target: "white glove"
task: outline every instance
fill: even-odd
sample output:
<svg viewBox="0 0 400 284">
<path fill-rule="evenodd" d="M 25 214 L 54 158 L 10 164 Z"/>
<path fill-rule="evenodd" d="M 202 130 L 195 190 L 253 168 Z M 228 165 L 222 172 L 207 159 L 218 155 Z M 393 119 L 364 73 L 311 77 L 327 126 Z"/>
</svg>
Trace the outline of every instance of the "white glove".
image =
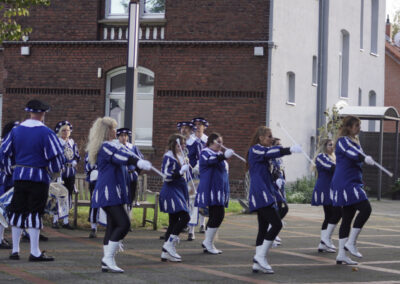
<svg viewBox="0 0 400 284">
<path fill-rule="evenodd" d="M 279 178 L 276 180 L 276 185 L 277 185 L 280 190 L 284 184 L 284 183 L 283 179 Z"/>
<path fill-rule="evenodd" d="M 71 163 L 72 167 L 76 167 L 77 163 L 76 159 L 75 161 L 74 159 Z"/>
<path fill-rule="evenodd" d="M 224 153 L 225 158 L 227 158 L 227 159 L 232 157 L 234 153 L 234 150 L 230 149 L 227 149 Z"/>
<path fill-rule="evenodd" d="M 137 167 L 144 170 L 149 171 L 151 170 L 152 166 L 151 162 L 150 162 L 146 160 L 140 159 L 137 163 Z"/>
<path fill-rule="evenodd" d="M 195 167 L 194 167 L 192 171 L 194 175 L 197 175 L 195 176 L 199 175 L 199 163 L 197 163 Z"/>
<path fill-rule="evenodd" d="M 290 152 L 293 153 L 300 153 L 302 152 L 302 148 L 301 145 L 297 144 L 293 145 L 290 147 Z"/>
<path fill-rule="evenodd" d="M 370 165 L 374 165 L 375 163 L 372 157 L 368 155 L 369 156 L 366 156 L 364 161 L 365 161 L 366 164 Z"/>
<path fill-rule="evenodd" d="M 75 186 L 74 187 L 74 191 L 77 195 L 79 193 L 79 189 Z"/>
<path fill-rule="evenodd" d="M 98 178 L 98 170 L 92 170 L 90 173 L 90 181 L 96 181 Z"/>
<path fill-rule="evenodd" d="M 181 175 L 182 175 L 187 172 L 189 171 L 189 165 L 188 164 L 184 164 L 181 168 L 179 172 Z"/>
</svg>

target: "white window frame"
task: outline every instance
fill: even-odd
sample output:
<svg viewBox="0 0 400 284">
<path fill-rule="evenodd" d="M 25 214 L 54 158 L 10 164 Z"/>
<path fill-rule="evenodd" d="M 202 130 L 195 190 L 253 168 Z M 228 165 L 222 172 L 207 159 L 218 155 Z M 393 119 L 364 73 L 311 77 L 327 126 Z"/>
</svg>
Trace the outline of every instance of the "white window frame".
<svg viewBox="0 0 400 284">
<path fill-rule="evenodd" d="M 348 91 L 350 68 L 350 35 L 348 31 L 342 29 L 341 34 L 341 49 L 339 52 L 339 97 L 342 99 L 348 99 L 349 97 Z"/>
<path fill-rule="evenodd" d="M 122 66 L 108 72 L 106 78 L 106 94 L 105 113 L 106 117 L 110 115 L 110 99 L 117 98 L 125 98 L 125 92 L 117 92 L 111 93 L 111 78 L 121 74 L 126 74 L 126 66 Z M 136 100 L 154 100 L 154 91 L 152 95 L 140 93 L 138 92 L 136 95 Z M 154 78 L 155 73 L 146 68 L 138 66 L 138 73 L 146 74 Z M 153 139 L 150 141 L 135 140 L 135 145 L 140 146 L 152 146 L 152 142 Z M 154 116 L 154 103 L 153 105 L 153 118 Z M 152 128 L 153 131 L 153 125 Z"/>
<path fill-rule="evenodd" d="M 317 86 L 318 70 L 318 61 L 317 56 L 314 55 L 312 58 L 312 86 Z"/>
<path fill-rule="evenodd" d="M 163 13 L 145 13 L 145 1 L 147 0 L 140 0 L 139 9 L 140 7 L 140 18 L 145 19 L 164 19 L 165 17 L 165 12 Z M 108 19 L 128 19 L 129 15 L 130 14 L 116 14 L 110 15 L 111 1 L 113 0 L 105 0 L 105 18 Z"/>
<path fill-rule="evenodd" d="M 371 30 L 370 34 L 371 38 L 370 49 L 371 49 L 370 54 L 374 56 L 378 56 L 378 49 L 379 29 L 379 8 L 380 10 L 379 4 L 379 0 L 371 0 Z"/>
<path fill-rule="evenodd" d="M 290 71 L 286 73 L 287 79 L 287 100 L 286 104 L 294 106 L 295 104 L 296 106 L 296 91 L 295 93 L 296 88 L 295 79 L 295 73 L 291 71 Z"/>
<path fill-rule="evenodd" d="M 370 90 L 368 94 L 368 105 L 371 106 L 376 106 L 377 100 L 377 95 L 375 91 L 374 90 Z M 377 131 L 376 130 L 376 121 L 374 120 L 369 120 L 368 123 L 368 131 L 373 132 Z M 372 99 L 373 97 L 373 101 Z"/>
</svg>

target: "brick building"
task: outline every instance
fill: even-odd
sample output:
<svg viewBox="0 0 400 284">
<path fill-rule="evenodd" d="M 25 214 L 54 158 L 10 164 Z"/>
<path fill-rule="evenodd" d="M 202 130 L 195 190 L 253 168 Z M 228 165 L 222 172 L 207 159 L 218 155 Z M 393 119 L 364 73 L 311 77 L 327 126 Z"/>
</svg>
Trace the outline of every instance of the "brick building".
<svg viewBox="0 0 400 284">
<path fill-rule="evenodd" d="M 165 1 L 165 6 L 157 7 L 142 0 L 141 7 L 139 53 L 139 81 L 137 103 L 136 142 L 156 167 L 160 166 L 168 136 L 176 131 L 176 122 L 202 116 L 209 120 L 210 126 L 207 132 L 218 131 L 223 135 L 226 145 L 233 148 L 241 155 L 245 154 L 249 137 L 255 128 L 266 123 L 267 56 L 255 56 L 255 47 L 265 51 L 268 47 L 269 1 L 259 0 L 248 2 L 237 0 L 201 1 L 194 0 L 176 1 Z M 98 0 L 88 1 L 74 0 L 52 0 L 50 7 L 34 8 L 24 23 L 32 27 L 33 31 L 28 40 L 17 42 L 4 42 L 0 57 L 0 93 L 2 97 L 2 121 L 21 120 L 27 115 L 22 111 L 25 103 L 31 98 L 39 98 L 49 103 L 53 108 L 46 118 L 46 124 L 52 128 L 60 120 L 69 120 L 74 126 L 73 136 L 83 154 L 89 128 L 96 117 L 107 115 L 117 118 L 122 127 L 125 86 L 125 72 L 127 49 L 127 15 L 124 5 L 130 1 Z M 232 158 L 230 175 L 234 192 L 240 189 L 244 173 L 243 162 Z"/>
<path fill-rule="evenodd" d="M 390 106 L 394 106 L 400 112 L 400 33 L 397 34 L 398 38 L 398 43 L 394 42 L 391 36 L 391 24 L 388 17 L 386 25 L 385 55 L 385 105 Z M 390 132 L 395 132 L 395 127 L 393 123 L 385 125 L 385 131 Z"/>
</svg>

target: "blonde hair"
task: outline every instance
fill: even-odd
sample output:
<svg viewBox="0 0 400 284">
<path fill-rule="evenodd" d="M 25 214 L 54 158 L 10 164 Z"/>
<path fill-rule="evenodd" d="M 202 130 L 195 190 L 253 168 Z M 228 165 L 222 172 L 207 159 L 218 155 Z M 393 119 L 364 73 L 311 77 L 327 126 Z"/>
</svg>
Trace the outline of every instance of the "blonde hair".
<svg viewBox="0 0 400 284">
<path fill-rule="evenodd" d="M 86 151 L 88 152 L 88 158 L 91 165 L 95 165 L 97 161 L 97 155 L 101 146 L 103 142 L 109 140 L 110 132 L 112 129 L 117 127 L 117 123 L 116 120 L 110 117 L 105 117 L 101 118 L 97 118 L 93 124 L 89 132 L 89 140 L 86 147 Z"/>
<path fill-rule="evenodd" d="M 361 122 L 359 118 L 355 116 L 349 115 L 350 116 L 346 116 L 342 121 L 342 122 L 341 126 L 339 130 L 337 139 L 344 136 L 349 136 L 350 134 L 350 129 L 357 123 L 359 123 L 360 125 Z M 358 136 L 350 139 L 352 139 L 352 140 L 358 144 L 360 144 Z"/>
<path fill-rule="evenodd" d="M 70 126 L 66 124 L 67 125 L 63 125 L 59 130 L 57 133 L 57 136 L 61 138 L 61 134 L 62 130 L 66 128 L 66 127 L 70 127 Z"/>
</svg>

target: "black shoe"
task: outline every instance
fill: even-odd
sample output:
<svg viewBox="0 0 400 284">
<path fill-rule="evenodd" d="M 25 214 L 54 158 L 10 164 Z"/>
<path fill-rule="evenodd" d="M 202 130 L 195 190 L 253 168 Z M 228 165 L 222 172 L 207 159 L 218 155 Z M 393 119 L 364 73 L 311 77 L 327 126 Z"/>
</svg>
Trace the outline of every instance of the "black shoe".
<svg viewBox="0 0 400 284">
<path fill-rule="evenodd" d="M 70 230 L 74 230 L 75 229 L 71 226 L 70 225 L 68 222 L 67 224 L 63 224 L 62 227 L 62 228 Z"/>
<path fill-rule="evenodd" d="M 41 234 L 39 236 L 39 241 L 48 241 L 49 238 Z"/>
<path fill-rule="evenodd" d="M 54 257 L 48 256 L 44 253 L 46 252 L 44 250 L 39 257 L 36 257 L 31 254 L 30 253 L 29 260 L 30 261 L 34 262 L 45 261 L 54 261 Z"/>
<path fill-rule="evenodd" d="M 165 234 L 163 235 L 161 235 L 159 239 L 162 240 L 166 239 L 165 238 Z"/>
<path fill-rule="evenodd" d="M 60 228 L 58 222 L 56 222 L 52 224 L 52 228 L 55 229 L 59 229 Z"/>
<path fill-rule="evenodd" d="M 200 228 L 199 233 L 203 233 L 204 234 L 205 233 L 205 229 L 203 225 L 201 225 Z"/>
<path fill-rule="evenodd" d="M 96 230 L 94 229 L 92 229 L 89 235 L 89 238 L 96 238 L 97 237 L 96 232 Z"/>
<path fill-rule="evenodd" d="M 188 235 L 188 239 L 186 240 L 190 241 L 193 241 L 195 239 L 192 233 L 189 233 Z"/>
<path fill-rule="evenodd" d="M 1 243 L 0 244 L 0 249 L 11 249 L 12 247 L 10 243 L 4 239 L 3 239 Z"/>
<path fill-rule="evenodd" d="M 20 258 L 19 253 L 17 252 L 10 254 L 9 259 L 14 260 L 19 260 Z"/>
</svg>

